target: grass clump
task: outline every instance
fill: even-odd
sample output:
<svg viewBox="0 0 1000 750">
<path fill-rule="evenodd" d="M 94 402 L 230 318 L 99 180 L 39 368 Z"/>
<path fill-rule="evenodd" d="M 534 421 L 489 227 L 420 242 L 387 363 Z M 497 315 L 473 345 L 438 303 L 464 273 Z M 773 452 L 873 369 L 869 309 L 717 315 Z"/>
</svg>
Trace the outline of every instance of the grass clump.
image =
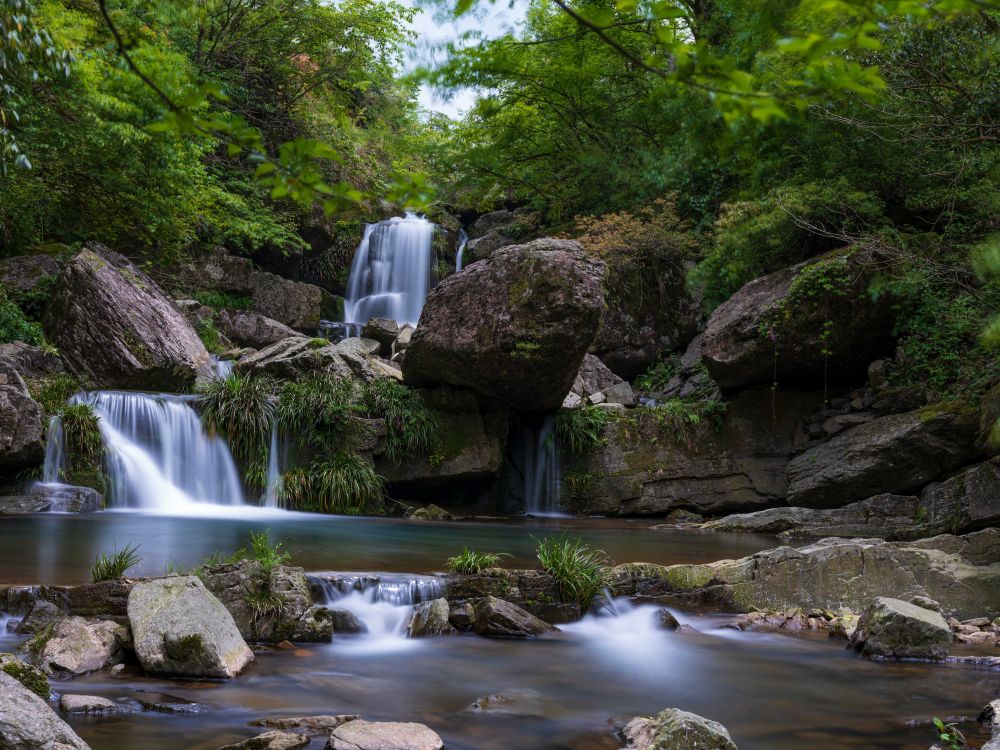
<svg viewBox="0 0 1000 750">
<path fill-rule="evenodd" d="M 649 366 L 646 371 L 637 378 L 634 384 L 637 390 L 649 392 L 656 391 L 661 391 L 666 388 L 669 383 L 681 370 L 680 358 L 675 355 L 671 355 Z"/>
<path fill-rule="evenodd" d="M 102 493 L 106 490 L 106 480 L 104 468 L 105 449 L 100 429 L 100 420 L 90 403 L 66 404 L 61 411 L 62 426 L 65 449 L 69 459 L 62 480 L 70 484 L 90 487 Z"/>
<path fill-rule="evenodd" d="M 284 543 L 280 542 L 271 544 L 269 530 L 261 532 L 250 532 L 250 539 L 249 543 L 235 552 L 230 558 L 231 562 L 246 560 L 255 561 L 259 563 L 264 574 L 269 575 L 277 567 L 285 564 L 291 559 L 291 555 L 286 551 L 282 549 Z M 206 565 L 210 564 L 207 560 Z"/>
<path fill-rule="evenodd" d="M 349 432 L 352 425 L 351 419 L 359 408 L 354 404 L 355 386 L 351 380 L 326 373 L 316 373 L 282 384 L 278 392 L 276 407 L 276 413 L 282 428 L 287 434 L 295 435 L 300 448 L 304 450 L 328 451 L 331 446 L 341 441 Z"/>
<path fill-rule="evenodd" d="M 127 570 L 140 563 L 142 559 L 138 554 L 139 544 L 129 544 L 119 550 L 115 550 L 110 556 L 103 553 L 99 554 L 91 568 L 91 576 L 94 583 L 98 582 L 122 578 Z"/>
<path fill-rule="evenodd" d="M 499 567 L 503 559 L 511 556 L 507 553 L 479 552 L 466 547 L 458 555 L 448 558 L 446 564 L 449 570 L 454 573 L 471 574 L 478 573 L 486 569 Z"/>
<path fill-rule="evenodd" d="M 606 425 L 614 418 L 611 412 L 607 410 L 588 405 L 583 405 L 577 408 L 569 409 L 561 409 L 557 414 L 555 420 L 555 433 L 561 447 L 573 455 L 583 456 L 603 442 L 603 432 Z"/>
<path fill-rule="evenodd" d="M 210 433 L 224 436 L 235 458 L 244 468 L 247 485 L 262 487 L 254 467 L 266 467 L 266 456 L 274 410 L 273 398 L 274 384 L 270 379 L 233 372 L 225 379 L 209 381 L 198 389 L 202 397 L 200 403 L 202 421 Z"/>
<path fill-rule="evenodd" d="M 33 399 L 40 404 L 47 417 L 60 414 L 71 397 L 85 388 L 76 378 L 64 373 L 59 373 L 42 380 L 35 381 L 29 385 Z"/>
<path fill-rule="evenodd" d="M 537 557 L 545 571 L 552 576 L 556 583 L 563 601 L 578 603 L 585 611 L 607 585 L 608 560 L 604 552 L 594 549 L 583 543 L 581 539 L 571 539 L 565 535 L 557 539 L 547 538 L 537 542 Z"/>
<path fill-rule="evenodd" d="M 386 457 L 395 462 L 407 456 L 430 454 L 434 446 L 438 428 L 436 419 L 421 399 L 412 391 L 394 379 L 388 378 L 377 378 L 365 386 L 361 396 L 362 404 L 367 417 L 384 419 L 387 431 Z"/>
<path fill-rule="evenodd" d="M 252 302 L 250 297 L 245 295 L 239 295 L 217 290 L 202 290 L 192 294 L 191 297 L 203 305 L 216 309 L 223 309 L 246 310 L 250 308 Z"/>
<path fill-rule="evenodd" d="M 199 319 L 195 324 L 194 327 L 197 334 L 208 352 L 212 354 L 218 355 L 226 351 L 226 347 L 223 342 L 223 337 L 212 319 L 207 317 Z"/>
<path fill-rule="evenodd" d="M 376 473 L 371 461 L 360 455 L 347 450 L 336 453 L 326 460 L 314 462 L 309 468 L 297 467 L 285 472 L 281 489 L 282 500 L 287 507 L 298 510 L 357 515 L 377 506 L 381 500 L 385 480 Z"/>
</svg>

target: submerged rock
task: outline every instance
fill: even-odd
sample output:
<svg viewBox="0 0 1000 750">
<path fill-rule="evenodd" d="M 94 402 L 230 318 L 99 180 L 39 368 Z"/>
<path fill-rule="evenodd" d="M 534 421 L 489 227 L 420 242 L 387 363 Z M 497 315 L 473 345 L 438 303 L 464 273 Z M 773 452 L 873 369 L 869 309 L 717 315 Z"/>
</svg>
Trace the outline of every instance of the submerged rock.
<svg viewBox="0 0 1000 750">
<path fill-rule="evenodd" d="M 311 739 L 306 735 L 277 731 L 270 731 L 238 743 L 223 746 L 218 750 L 296 750 L 307 747 Z"/>
<path fill-rule="evenodd" d="M 480 697 L 474 701 L 466 708 L 466 712 L 496 715 L 533 716 L 542 716 L 546 714 L 542 694 L 536 690 L 526 689 L 511 689 L 503 692 Z"/>
<path fill-rule="evenodd" d="M 0 672 L 0 747 L 16 750 L 90 750 L 89 746 L 38 696 L 6 673 Z"/>
<path fill-rule="evenodd" d="M 527 638 L 538 637 L 558 631 L 557 628 L 511 603 L 492 596 L 488 596 L 473 603 L 472 629 L 479 635 L 502 638 Z"/>
<path fill-rule="evenodd" d="M 587 257 L 577 242 L 547 239 L 497 250 L 488 259 L 444 280 L 429 294 L 402 363 L 404 379 L 413 384 L 445 383 L 466 387 L 519 409 L 539 412 L 558 408 L 572 385 L 581 361 L 596 333 L 603 301 L 602 280 L 604 265 Z"/>
<path fill-rule="evenodd" d="M 136 583 L 129 595 L 128 610 L 136 654 L 145 671 L 156 675 L 219 678 L 232 678 L 255 658 L 241 636 L 232 616 L 219 600 L 211 594 L 196 576 L 178 576 Z"/>
<path fill-rule="evenodd" d="M 413 613 L 407 629 L 408 637 L 416 638 L 451 635 L 456 632 L 449 621 L 450 611 L 448 600 L 444 598 L 439 598 L 431 601 L 418 603 L 414 606 Z"/>
<path fill-rule="evenodd" d="M 344 724 L 334 729 L 326 746 L 327 750 L 442 750 L 444 743 L 438 735 L 425 725 L 416 723 L 382 722 L 371 722 L 359 719 Z"/>
<path fill-rule="evenodd" d="M 849 640 L 848 647 L 869 657 L 884 658 L 913 658 L 942 660 L 948 655 L 953 639 L 951 628 L 940 613 L 898 599 L 879 597 L 865 610 Z"/>
<path fill-rule="evenodd" d="M 88 243 L 80 253 L 67 264 L 59 278 L 46 311 L 44 322 L 47 340 L 57 348 L 70 371 L 105 388 L 112 387 L 172 391 L 188 390 L 199 376 L 207 376 L 211 370 L 210 356 L 189 322 L 152 279 L 124 257 L 97 243 Z"/>
<path fill-rule="evenodd" d="M 623 728 L 623 734 L 628 744 L 628 750 L 730 750 L 737 750 L 737 746 L 733 741 L 727 729 L 721 724 L 692 713 L 673 708 L 662 711 L 654 717 L 635 717 Z"/>
<path fill-rule="evenodd" d="M 333 633 L 349 634 L 368 633 L 368 626 L 361 620 L 352 611 L 344 609 L 330 608 L 328 610 L 332 619 Z"/>
</svg>

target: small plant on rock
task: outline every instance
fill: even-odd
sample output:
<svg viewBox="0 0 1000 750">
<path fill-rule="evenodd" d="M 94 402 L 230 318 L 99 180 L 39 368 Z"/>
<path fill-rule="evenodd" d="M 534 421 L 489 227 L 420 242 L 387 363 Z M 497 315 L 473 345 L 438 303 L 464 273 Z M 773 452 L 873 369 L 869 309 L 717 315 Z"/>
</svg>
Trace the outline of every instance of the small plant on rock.
<svg viewBox="0 0 1000 750">
<path fill-rule="evenodd" d="M 231 557 L 231 561 L 252 560 L 259 563 L 264 574 L 269 575 L 274 569 L 290 560 L 291 555 L 282 549 L 283 543 L 279 542 L 272 544 L 270 540 L 269 529 L 262 532 L 250 532 L 250 543 L 236 551 Z"/>
<path fill-rule="evenodd" d="M 102 581 L 122 578 L 127 570 L 139 564 L 143 559 L 138 555 L 139 545 L 135 544 L 129 544 L 119 550 L 115 550 L 110 556 L 103 553 L 98 555 L 91 569 L 92 580 L 96 583 Z"/>
<path fill-rule="evenodd" d="M 354 403 L 355 389 L 353 381 L 325 373 L 318 373 L 305 376 L 295 381 L 283 383 L 278 392 L 276 413 L 282 428 L 287 434 L 296 436 L 300 449 L 320 451 L 327 450 L 348 434 L 352 426 L 352 418 L 359 409 Z"/>
<path fill-rule="evenodd" d="M 572 455 L 580 456 L 585 455 L 602 443 L 604 427 L 613 419 L 611 412 L 607 410 L 588 405 L 571 409 L 561 409 L 557 414 L 555 420 L 555 433 L 561 447 Z"/>
<path fill-rule="evenodd" d="M 503 559 L 511 556 L 507 553 L 479 552 L 466 547 L 458 555 L 448 558 L 446 565 L 451 572 L 465 574 L 474 574 L 490 568 L 499 567 Z"/>
<path fill-rule="evenodd" d="M 297 510 L 358 515 L 381 501 L 385 480 L 376 473 L 373 464 L 365 457 L 349 451 L 340 451 L 324 461 L 314 463 L 308 468 L 297 467 L 284 474 L 281 492 L 286 506 Z"/>
<path fill-rule="evenodd" d="M 544 570 L 553 577 L 564 601 L 578 603 L 584 611 L 589 608 L 593 600 L 606 588 L 608 580 L 608 559 L 603 551 L 593 549 L 578 539 L 571 539 L 565 535 L 558 539 L 534 540 L 538 543 L 537 556 Z"/>
<path fill-rule="evenodd" d="M 412 391 L 394 379 L 378 378 L 365 386 L 361 399 L 366 415 L 371 418 L 385 419 L 387 432 L 386 455 L 389 459 L 397 462 L 406 456 L 428 454 L 434 446 L 438 425 L 433 415 L 421 399 Z"/>
<path fill-rule="evenodd" d="M 946 750 L 963 750 L 966 746 L 964 735 L 958 729 L 955 723 L 947 723 L 936 717 L 932 720 L 938 735 L 937 743 Z"/>
<path fill-rule="evenodd" d="M 248 484 L 256 487 L 254 467 L 266 465 L 266 455 L 274 412 L 273 397 L 275 384 L 269 378 L 233 373 L 226 378 L 209 382 L 199 388 L 201 396 L 200 407 L 202 420 L 209 432 L 224 436 L 234 456 L 244 467 Z"/>
</svg>

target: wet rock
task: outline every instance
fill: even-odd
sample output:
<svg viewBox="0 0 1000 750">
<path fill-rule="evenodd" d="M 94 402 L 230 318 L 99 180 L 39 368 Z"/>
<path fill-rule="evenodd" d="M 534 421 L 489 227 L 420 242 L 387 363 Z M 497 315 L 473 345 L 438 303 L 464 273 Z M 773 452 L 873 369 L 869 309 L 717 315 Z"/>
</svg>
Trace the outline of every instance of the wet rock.
<svg viewBox="0 0 1000 750">
<path fill-rule="evenodd" d="M 41 379 L 64 372 L 65 368 L 59 355 L 50 349 L 32 345 L 18 341 L 0 344 L 0 357 L 8 357 L 16 369 L 24 379 L 29 380 Z"/>
<path fill-rule="evenodd" d="M 546 239 L 496 251 L 487 261 L 472 266 L 444 280 L 430 293 L 402 363 L 405 381 L 416 384 L 444 383 L 466 387 L 522 410 L 540 411 L 558 408 L 572 385 L 583 357 L 596 333 L 603 302 L 603 263 L 589 259 L 576 242 Z"/>
<path fill-rule="evenodd" d="M 628 744 L 628 750 L 666 750 L 670 748 L 689 750 L 737 750 L 737 746 L 723 725 L 695 714 L 675 709 L 665 709 L 654 717 L 635 717 L 623 728 L 623 734 Z"/>
<path fill-rule="evenodd" d="M 35 658 L 36 665 L 48 675 L 71 676 L 99 670 L 121 662 L 124 657 L 123 647 L 130 642 L 128 632 L 120 625 L 111 621 L 89 621 L 79 616 L 70 616 L 59 620 Z"/>
<path fill-rule="evenodd" d="M 789 505 L 816 508 L 838 507 L 881 493 L 896 493 L 916 488 L 975 457 L 976 451 L 974 445 L 978 423 L 977 413 L 958 402 L 936 405 L 912 412 L 887 416 L 841 433 L 825 443 L 805 451 L 791 460 L 787 468 L 788 483 L 787 500 Z"/>
<path fill-rule="evenodd" d="M 452 622 L 460 631 L 469 628 L 455 623 L 455 605 L 467 600 L 477 600 L 491 595 L 516 605 L 547 622 L 555 624 L 569 622 L 579 619 L 583 615 L 577 603 L 563 603 L 558 586 L 551 576 L 541 571 L 495 568 L 481 571 L 475 574 L 449 574 L 446 578 L 448 597 L 453 604 Z"/>
<path fill-rule="evenodd" d="M 33 496 L 44 499 L 49 503 L 48 510 L 69 513 L 90 513 L 100 511 L 104 506 L 104 499 L 102 494 L 93 488 L 71 485 L 37 483 L 31 487 L 30 491 Z"/>
<path fill-rule="evenodd" d="M 398 338 L 400 331 L 398 323 L 394 320 L 383 318 L 372 318 L 362 327 L 362 335 L 366 338 L 377 341 L 380 345 L 379 354 L 384 357 L 388 357 L 392 355 L 393 344 Z"/>
<path fill-rule="evenodd" d="M 16 750 L 90 750 L 88 745 L 38 696 L 6 673 L 0 672 L 0 747 Z"/>
<path fill-rule="evenodd" d="M 258 313 L 248 311 L 220 309 L 212 316 L 219 331 L 231 341 L 242 347 L 262 348 L 287 338 L 300 336 L 293 328 Z"/>
<path fill-rule="evenodd" d="M 829 628 L 829 637 L 833 639 L 850 640 L 856 629 L 859 620 L 859 616 L 848 612 L 839 614 L 830 621 Z"/>
<path fill-rule="evenodd" d="M 415 723 L 373 722 L 358 719 L 344 724 L 334 729 L 326 746 L 327 750 L 442 750 L 444 744 L 440 737 L 427 726 Z"/>
<path fill-rule="evenodd" d="M 43 415 L 41 407 L 31 398 L 26 385 L 10 357 L 0 357 L 0 472 L 14 472 L 40 463 L 44 456 L 43 431 Z"/>
<path fill-rule="evenodd" d="M 0 497 L 0 515 L 9 514 L 21 514 L 47 512 L 51 509 L 52 501 L 46 497 L 41 497 L 34 495 L 20 495 L 16 496 L 4 496 Z"/>
<path fill-rule="evenodd" d="M 541 693 L 535 690 L 527 689 L 511 689 L 503 692 L 480 697 L 474 701 L 466 708 L 466 712 L 496 715 L 529 716 L 544 716 L 546 712 L 543 703 L 543 697 Z"/>
<path fill-rule="evenodd" d="M 362 621 L 352 612 L 348 610 L 332 608 L 328 610 L 331 614 L 334 634 L 349 634 L 368 633 L 368 626 Z"/>
<path fill-rule="evenodd" d="M 13 678 L 44 700 L 48 700 L 50 693 L 50 688 L 47 676 L 40 670 L 12 654 L 0 653 L 0 670 Z"/>
<path fill-rule="evenodd" d="M 598 358 L 591 354 L 586 354 L 574 381 L 570 393 L 585 401 L 597 393 L 603 394 L 604 398 L 609 400 L 608 393 L 615 399 L 615 403 L 621 403 L 627 406 L 634 406 L 635 400 L 631 387 L 627 382 L 613 372 Z"/>
<path fill-rule="evenodd" d="M 324 715 L 300 717 L 276 718 L 269 718 L 252 722 L 256 725 L 283 730 L 298 730 L 313 735 L 328 735 L 336 728 L 350 721 L 361 719 L 359 714 L 341 714 L 339 715 Z"/>
<path fill-rule="evenodd" d="M 557 628 L 511 603 L 492 596 L 488 596 L 475 602 L 473 606 L 473 614 L 472 629 L 479 635 L 502 638 L 521 638 L 538 637 L 556 632 Z"/>
<path fill-rule="evenodd" d="M 472 602 L 467 601 L 450 605 L 449 621 L 451 625 L 460 631 L 467 631 L 472 629 L 474 611 Z"/>
<path fill-rule="evenodd" d="M 292 640 L 301 643 L 327 643 L 333 640 L 335 617 L 331 610 L 322 606 L 312 606 L 295 621 L 290 623 L 291 629 L 287 636 Z M 275 637 L 283 632 L 282 625 L 278 625 Z"/>
<path fill-rule="evenodd" d="M 433 636 L 451 635 L 456 632 L 449 621 L 450 615 L 449 602 L 444 598 L 439 598 L 431 601 L 418 603 L 414 607 L 413 613 L 407 631 L 410 638 L 435 637 Z"/>
<path fill-rule="evenodd" d="M 136 691 L 132 697 L 144 710 L 172 714 L 197 714 L 202 713 L 210 709 L 208 705 L 180 697 L 153 691 Z"/>
<path fill-rule="evenodd" d="M 104 697 L 85 695 L 63 694 L 60 698 L 60 709 L 69 714 L 89 714 L 118 713 L 127 712 L 127 708 Z"/>
<path fill-rule="evenodd" d="M 44 599 L 37 599 L 31 603 L 26 615 L 21 621 L 17 629 L 17 634 L 28 635 L 34 635 L 54 628 L 67 615 L 64 610 L 55 604 Z"/>
<path fill-rule="evenodd" d="M 871 360 L 892 349 L 893 311 L 888 299 L 872 300 L 867 288 L 875 268 L 871 251 L 847 250 L 836 251 L 749 282 L 713 312 L 707 324 L 702 345 L 704 361 L 711 376 L 725 390 L 774 380 L 782 384 L 856 378 L 864 374 Z M 796 293 L 813 279 L 830 274 L 843 278 L 843 282 L 821 286 L 805 294 Z M 831 334 L 822 347 L 816 344 L 817 334 L 829 320 Z"/>
<path fill-rule="evenodd" d="M 869 657 L 882 658 L 913 658 L 941 660 L 947 657 L 953 639 L 950 627 L 939 612 L 928 610 L 898 599 L 879 597 L 864 611 L 847 646 Z"/>
<path fill-rule="evenodd" d="M 430 505 L 414 509 L 409 515 L 410 518 L 421 520 L 432 520 L 436 521 L 449 520 L 453 519 L 453 515 L 446 510 L 432 503 Z"/>
<path fill-rule="evenodd" d="M 238 743 L 223 746 L 218 750 L 296 750 L 307 747 L 311 739 L 306 735 L 277 731 L 270 731 Z"/>
<path fill-rule="evenodd" d="M 344 378 L 363 377 L 369 380 L 375 377 L 365 356 L 361 355 L 349 345 L 333 344 L 323 339 L 313 339 L 297 336 L 284 339 L 239 359 L 235 366 L 238 371 L 269 375 L 278 379 L 295 379 L 303 375 L 323 372 Z"/>
<path fill-rule="evenodd" d="M 655 622 L 661 629 L 673 631 L 679 628 L 680 624 L 674 615 L 667 608 L 659 608 L 654 614 Z"/>
<path fill-rule="evenodd" d="M 136 583 L 129 595 L 128 610 L 136 654 L 144 669 L 151 674 L 170 676 L 232 678 L 255 658 L 241 636 L 230 612 L 205 587 L 195 576 L 178 576 Z"/>
<path fill-rule="evenodd" d="M 210 356 L 189 322 L 153 281 L 124 257 L 97 243 L 89 243 L 64 269 L 54 289 L 44 319 L 46 337 L 59 351 L 68 369 L 77 376 L 87 378 L 105 388 L 113 387 L 171 391 L 185 391 L 200 377 L 210 373 Z"/>
</svg>

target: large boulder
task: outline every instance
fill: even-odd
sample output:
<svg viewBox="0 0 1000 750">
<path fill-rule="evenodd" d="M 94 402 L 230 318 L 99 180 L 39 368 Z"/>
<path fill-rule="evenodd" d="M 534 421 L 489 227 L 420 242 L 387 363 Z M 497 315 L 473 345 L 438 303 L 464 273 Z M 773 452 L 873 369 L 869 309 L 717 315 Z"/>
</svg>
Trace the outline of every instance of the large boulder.
<svg viewBox="0 0 1000 750">
<path fill-rule="evenodd" d="M 370 380 L 377 376 L 367 354 L 362 352 L 352 342 L 357 339 L 346 339 L 336 344 L 321 339 L 296 336 L 282 339 L 271 345 L 238 360 L 235 366 L 238 371 L 267 375 L 280 379 L 294 379 L 307 374 L 323 372 L 346 378 L 356 377 Z"/>
<path fill-rule="evenodd" d="M 41 649 L 35 656 L 36 665 L 48 675 L 73 676 L 95 671 L 120 663 L 124 658 L 124 648 L 130 641 L 127 630 L 116 622 L 103 620 L 91 621 L 75 615 L 59 620 Z"/>
<path fill-rule="evenodd" d="M 177 391 L 190 389 L 198 376 L 207 376 L 211 368 L 210 356 L 189 322 L 151 278 L 124 257 L 97 243 L 89 243 L 65 267 L 53 291 L 44 319 L 46 338 L 59 350 L 70 372 L 105 387 Z"/>
<path fill-rule="evenodd" d="M 0 284 L 11 292 L 20 293 L 33 292 L 42 283 L 48 280 L 53 280 L 60 272 L 62 268 L 62 262 L 54 256 L 42 254 L 17 256 L 0 259 Z"/>
<path fill-rule="evenodd" d="M 842 432 L 827 442 L 801 453 L 788 464 L 788 505 L 818 508 L 837 507 L 881 493 L 914 490 L 977 456 L 975 445 L 978 425 L 978 413 L 959 402 L 929 406 L 916 411 L 886 416 Z"/>
<path fill-rule="evenodd" d="M 751 281 L 713 312 L 706 327 L 702 347 L 704 361 L 712 378 L 724 389 L 777 380 L 782 385 L 805 382 L 816 386 L 826 379 L 839 380 L 862 376 L 871 360 L 892 351 L 893 310 L 886 297 L 874 302 L 867 288 L 878 267 L 871 252 L 860 250 L 839 250 Z"/>
<path fill-rule="evenodd" d="M 61 358 L 49 348 L 31 345 L 24 342 L 16 341 L 0 345 L 0 357 L 7 357 L 12 361 L 14 366 L 23 378 L 28 381 L 41 379 L 64 372 L 64 368 Z"/>
<path fill-rule="evenodd" d="M 473 603 L 472 629 L 479 635 L 502 638 L 530 638 L 543 636 L 558 631 L 555 627 L 515 605 L 507 601 L 491 596 L 487 596 Z"/>
<path fill-rule="evenodd" d="M 219 600 L 209 592 L 198 578 L 193 576 L 175 576 L 136 583 L 129 595 L 128 610 L 136 654 L 145 671 L 155 675 L 183 677 L 232 678 L 255 659 L 229 612 Z"/>
<path fill-rule="evenodd" d="M 444 743 L 438 735 L 425 725 L 416 723 L 386 722 L 369 722 L 360 718 L 343 724 L 333 730 L 326 746 L 327 750 L 442 750 Z"/>
<path fill-rule="evenodd" d="M 923 510 L 922 523 L 939 533 L 949 531 L 953 533 L 1000 525 L 1000 457 L 995 457 L 990 460 L 964 469 L 943 481 L 931 484 L 924 488 L 920 498 L 920 506 Z"/>
<path fill-rule="evenodd" d="M 848 647 L 867 656 L 877 658 L 913 658 L 941 660 L 947 656 L 953 640 L 952 630 L 941 613 L 893 598 L 878 597 L 862 614 L 855 630 L 849 640 Z"/>
<path fill-rule="evenodd" d="M 524 207 L 511 210 L 501 209 L 480 216 L 469 229 L 467 242 L 463 254 L 463 269 L 480 260 L 488 259 L 497 249 L 517 244 L 537 230 L 539 223 L 538 214 Z"/>
<path fill-rule="evenodd" d="M 635 717 L 623 728 L 623 735 L 628 743 L 627 750 L 733 750 L 737 748 L 726 728 L 721 724 L 692 713 L 673 708 L 662 711 L 654 717 Z"/>
<path fill-rule="evenodd" d="M 0 356 L 0 473 L 13 472 L 40 463 L 44 455 L 43 432 L 43 413 L 39 404 L 32 399 L 26 385 L 14 363 L 9 357 Z"/>
<path fill-rule="evenodd" d="M 596 333 L 603 302 L 603 264 L 589 258 L 575 241 L 545 239 L 498 250 L 488 259 L 444 280 L 428 296 L 419 323 L 403 358 L 403 379 L 414 384 L 444 383 L 466 387 L 522 410 L 541 411 L 559 408 L 572 385 L 581 362 Z"/>
<path fill-rule="evenodd" d="M 572 408 L 582 403 L 618 403 L 628 406 L 635 406 L 635 399 L 631 386 L 623 379 L 610 370 L 601 360 L 590 354 L 586 354 L 582 362 L 569 394 L 563 402 L 563 407 Z"/>
<path fill-rule="evenodd" d="M 214 322 L 220 332 L 237 345 L 259 349 L 287 338 L 300 335 L 292 328 L 278 321 L 252 311 L 220 309 L 214 314 Z"/>
<path fill-rule="evenodd" d="M 6 673 L 0 672 L 0 747 L 16 750 L 89 750 L 89 746 L 52 710 L 46 702 Z"/>
<path fill-rule="evenodd" d="M 583 614 L 577 602 L 563 602 L 560 589 L 554 578 L 546 572 L 528 569 L 489 568 L 473 574 L 451 573 L 445 578 L 449 601 L 453 603 L 451 623 L 464 631 L 472 627 L 472 603 L 485 597 L 493 596 L 515 605 L 549 623 L 564 623 L 579 619 Z"/>
<path fill-rule="evenodd" d="M 407 631 L 409 637 L 416 638 L 450 635 L 456 632 L 449 621 L 450 611 L 448 600 L 443 597 L 429 601 L 416 604 Z"/>
</svg>

